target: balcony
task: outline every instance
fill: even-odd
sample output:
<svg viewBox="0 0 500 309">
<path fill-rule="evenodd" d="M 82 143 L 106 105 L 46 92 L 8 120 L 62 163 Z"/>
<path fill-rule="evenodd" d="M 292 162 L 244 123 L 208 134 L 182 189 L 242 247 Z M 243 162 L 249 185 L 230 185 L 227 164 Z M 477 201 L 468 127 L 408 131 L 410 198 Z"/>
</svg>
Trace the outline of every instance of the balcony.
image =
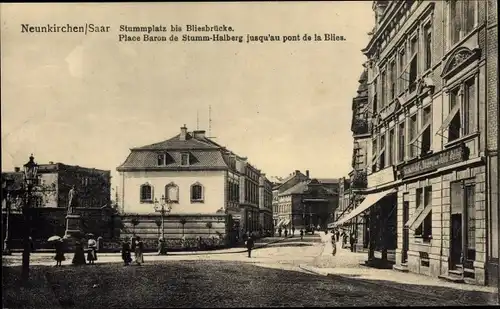
<svg viewBox="0 0 500 309">
<path fill-rule="evenodd" d="M 351 175 L 350 180 L 351 188 L 354 189 L 366 189 L 368 184 L 367 179 L 367 175 L 365 171 L 359 170 L 354 170 Z"/>
<path fill-rule="evenodd" d="M 358 135 L 367 134 L 369 133 L 369 124 L 368 120 L 361 118 L 355 118 L 352 123 L 351 130 L 352 131 L 354 135 Z"/>
</svg>

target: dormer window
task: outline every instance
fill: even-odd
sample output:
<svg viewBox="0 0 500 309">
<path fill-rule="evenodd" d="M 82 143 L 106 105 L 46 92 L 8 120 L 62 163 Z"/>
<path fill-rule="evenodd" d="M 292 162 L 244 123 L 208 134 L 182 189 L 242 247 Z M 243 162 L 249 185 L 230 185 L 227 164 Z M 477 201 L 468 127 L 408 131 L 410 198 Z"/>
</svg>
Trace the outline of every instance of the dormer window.
<svg viewBox="0 0 500 309">
<path fill-rule="evenodd" d="M 166 165 L 166 155 L 164 154 L 158 154 L 157 158 L 157 162 L 158 166 L 162 166 Z"/>
<path fill-rule="evenodd" d="M 189 153 L 181 153 L 181 166 L 189 166 Z"/>
</svg>

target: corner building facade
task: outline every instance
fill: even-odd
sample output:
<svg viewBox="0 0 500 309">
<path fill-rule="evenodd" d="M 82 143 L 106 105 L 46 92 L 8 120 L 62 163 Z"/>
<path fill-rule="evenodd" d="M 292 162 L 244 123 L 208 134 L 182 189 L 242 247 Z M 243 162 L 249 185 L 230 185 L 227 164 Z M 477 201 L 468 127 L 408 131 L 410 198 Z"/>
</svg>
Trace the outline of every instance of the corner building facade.
<svg viewBox="0 0 500 309">
<path fill-rule="evenodd" d="M 498 136 L 488 127 L 490 122 L 497 123 L 499 119 L 492 119 L 490 114 L 497 115 L 497 111 L 492 109 L 492 91 L 497 91 L 497 86 L 488 82 L 492 73 L 486 70 L 488 61 L 492 61 L 490 54 L 498 51 L 488 46 L 488 19 L 497 17 L 491 11 L 496 4 L 491 1 L 408 1 L 402 2 L 374 1 L 373 6 L 376 17 L 376 25 L 368 45 L 363 51 L 368 58 L 368 96 L 373 128 L 371 134 L 372 140 L 371 165 L 368 171 L 368 193 L 387 192 L 379 196 L 397 195 L 393 201 L 397 208 L 373 221 L 394 217 L 394 232 L 387 231 L 376 236 L 383 239 L 385 255 L 388 249 L 394 249 L 394 268 L 456 281 L 464 281 L 482 285 L 493 284 L 497 281 L 498 253 L 498 215 L 498 194 L 492 194 L 492 169 L 490 157 L 496 153 L 496 146 L 489 150 Z"/>
</svg>

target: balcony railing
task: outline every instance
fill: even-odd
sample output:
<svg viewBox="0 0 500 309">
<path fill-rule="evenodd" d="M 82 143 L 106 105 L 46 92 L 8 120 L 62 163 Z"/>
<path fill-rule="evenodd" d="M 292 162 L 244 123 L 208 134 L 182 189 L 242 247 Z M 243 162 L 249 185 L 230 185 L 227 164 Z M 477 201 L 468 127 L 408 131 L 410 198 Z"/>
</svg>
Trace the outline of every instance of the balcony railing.
<svg viewBox="0 0 500 309">
<path fill-rule="evenodd" d="M 353 189 L 363 189 L 367 188 L 367 175 L 366 171 L 354 171 L 352 175 L 350 181 L 352 190 Z"/>
<path fill-rule="evenodd" d="M 369 129 L 368 120 L 361 118 L 354 118 L 352 123 L 351 130 L 355 135 L 366 134 L 368 134 L 369 133 Z"/>
</svg>

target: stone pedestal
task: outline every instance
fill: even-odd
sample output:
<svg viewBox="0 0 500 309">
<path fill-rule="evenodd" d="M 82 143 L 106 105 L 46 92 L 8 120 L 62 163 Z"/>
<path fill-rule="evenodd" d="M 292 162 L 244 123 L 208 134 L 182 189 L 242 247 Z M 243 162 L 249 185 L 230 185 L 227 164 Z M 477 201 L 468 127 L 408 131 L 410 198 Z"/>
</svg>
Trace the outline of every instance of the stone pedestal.
<svg viewBox="0 0 500 309">
<path fill-rule="evenodd" d="M 68 214 L 66 217 L 66 225 L 65 238 L 78 238 L 82 236 L 83 232 L 81 219 L 81 215 L 77 214 Z"/>
</svg>

